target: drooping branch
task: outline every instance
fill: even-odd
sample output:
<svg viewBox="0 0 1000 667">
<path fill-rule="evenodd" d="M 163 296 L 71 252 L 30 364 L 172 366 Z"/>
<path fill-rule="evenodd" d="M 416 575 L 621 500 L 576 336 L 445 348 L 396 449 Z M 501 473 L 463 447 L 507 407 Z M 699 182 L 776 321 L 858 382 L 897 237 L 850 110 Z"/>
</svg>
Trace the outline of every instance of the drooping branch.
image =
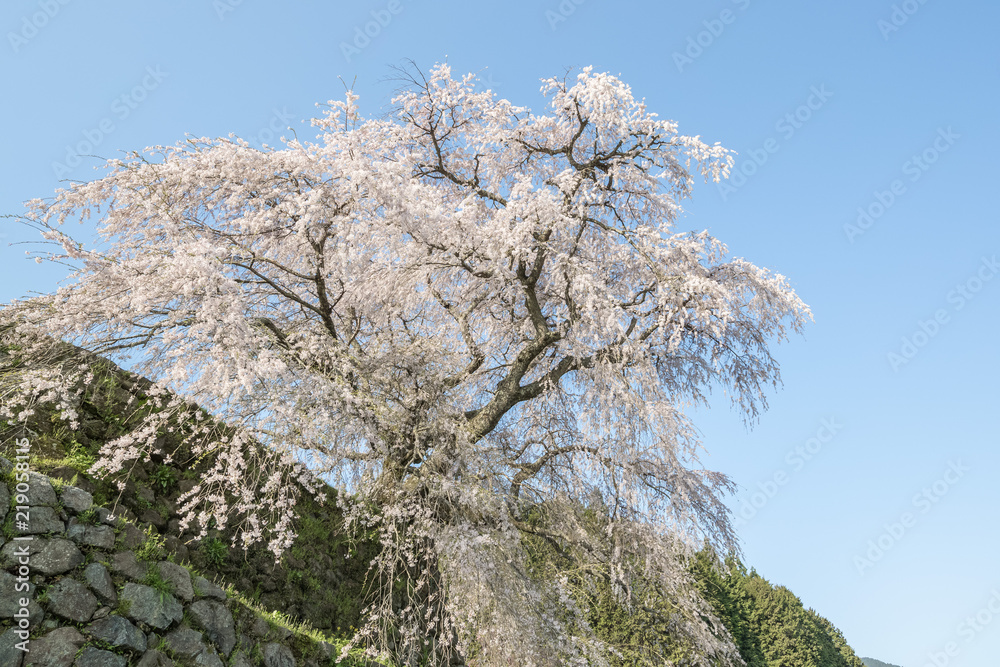
<svg viewBox="0 0 1000 667">
<path fill-rule="evenodd" d="M 679 134 L 675 123 L 655 118 L 618 78 L 586 69 L 574 79 L 546 79 L 547 111 L 534 113 L 499 99 L 443 65 L 416 76 L 394 100 L 395 117 L 364 121 L 351 92 L 315 122 L 321 134 L 315 144 L 290 140 L 283 150 L 255 150 L 239 140 L 190 140 L 113 164 L 107 176 L 33 203 L 28 219 L 62 250 L 50 258 L 79 267 L 68 288 L 15 308 L 26 323 L 99 350 L 142 353 L 141 371 L 205 405 L 282 456 L 301 455 L 359 502 L 344 505 L 350 522 L 383 538 L 366 635 L 381 648 L 419 656 L 428 632 L 444 632 L 463 651 L 475 645 L 488 664 L 566 664 L 600 659 L 602 645 L 587 628 L 585 613 L 552 606 L 567 596 L 557 581 L 533 580 L 521 543 L 521 530 L 555 542 L 580 557 L 579 573 L 614 572 L 624 589 L 640 579 L 682 594 L 678 621 L 717 664 L 727 664 L 726 642 L 712 635 L 704 608 L 689 594 L 674 532 L 713 539 L 721 551 L 734 545 L 726 508 L 718 498 L 729 489 L 725 478 L 699 469 L 695 431 L 680 411 L 686 402 L 702 402 L 711 383 L 721 384 L 750 418 L 765 406 L 763 390 L 780 379 L 767 342 L 800 329 L 810 314 L 783 277 L 727 256 L 726 247 L 706 234 L 678 233 L 674 228 L 696 169 L 708 178 L 724 177 L 732 160 L 726 150 Z M 100 251 L 85 249 L 58 230 L 64 220 L 99 217 Z M 406 613 L 394 606 L 398 575 L 415 595 Z M 584 507 L 607 511 L 597 531 L 582 519 Z M 271 542 L 279 552 L 290 538 L 283 524 Z M 540 510 L 537 522 L 520 514 L 528 503 Z M 481 599 L 485 590 L 504 592 L 504 598 Z M 447 665 L 445 650 L 428 659 Z M 133 438 L 156 433 L 148 423 Z M 238 488 L 248 508 L 257 501 Z"/>
</svg>

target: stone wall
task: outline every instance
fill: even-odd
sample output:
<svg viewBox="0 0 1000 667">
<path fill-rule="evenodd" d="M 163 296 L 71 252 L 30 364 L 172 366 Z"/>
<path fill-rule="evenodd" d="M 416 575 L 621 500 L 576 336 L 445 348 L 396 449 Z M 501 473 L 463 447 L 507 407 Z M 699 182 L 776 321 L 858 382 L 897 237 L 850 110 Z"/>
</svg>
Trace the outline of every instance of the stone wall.
<svg viewBox="0 0 1000 667">
<path fill-rule="evenodd" d="M 72 427 L 59 418 L 56 407 L 40 402 L 23 424 L 0 421 L 0 456 L 15 458 L 14 443 L 27 436 L 31 442 L 30 469 L 93 494 L 96 504 L 109 508 L 142 531 L 160 534 L 166 551 L 175 562 L 191 565 L 211 578 L 228 584 L 263 608 L 305 623 L 333 638 L 346 639 L 360 623 L 365 576 L 376 547 L 345 533 L 332 488 L 327 489 L 328 502 L 322 503 L 300 488 L 293 527 L 298 537 L 279 562 L 262 544 L 245 549 L 230 547 L 234 536 L 231 530 L 218 530 L 210 525 L 203 540 L 196 528 L 182 530 L 178 499 L 202 478 L 213 462 L 210 456 L 194 456 L 186 450 L 179 435 L 183 422 L 157 440 L 160 451 L 133 462 L 126 478 L 106 479 L 88 473 L 102 446 L 139 427 L 154 409 L 149 391 L 150 381 L 105 359 L 69 344 L 51 341 L 49 350 L 20 356 L 9 331 L 0 330 L 0 396 L 18 384 L 21 375 L 41 368 L 86 367 L 91 371 L 93 381 L 80 389 L 71 407 L 78 413 L 78 423 Z"/>
<path fill-rule="evenodd" d="M 232 589 L 225 589 L 165 548 L 165 540 L 148 524 L 145 531 L 105 508 L 94 505 L 92 493 L 52 477 L 31 472 L 24 488 L 8 460 L 0 457 L 3 474 L 0 489 L 0 577 L 0 666 L 13 667 L 40 665 L 91 667 L 165 667 L 170 665 L 304 667 L 333 664 L 339 652 L 337 646 L 264 610 Z M 340 664 L 363 664 L 356 657 Z"/>
</svg>

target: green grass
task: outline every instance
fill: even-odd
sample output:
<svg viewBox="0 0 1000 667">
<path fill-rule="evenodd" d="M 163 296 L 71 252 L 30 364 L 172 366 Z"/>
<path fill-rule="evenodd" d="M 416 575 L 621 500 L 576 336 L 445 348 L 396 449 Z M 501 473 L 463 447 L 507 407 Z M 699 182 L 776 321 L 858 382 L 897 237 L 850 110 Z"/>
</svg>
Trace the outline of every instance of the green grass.
<svg viewBox="0 0 1000 667">
<path fill-rule="evenodd" d="M 177 477 L 174 471 L 169 466 L 161 465 L 150 475 L 150 483 L 164 493 L 170 491 L 177 482 Z"/>
<path fill-rule="evenodd" d="M 119 597 L 118 602 L 113 611 L 116 614 L 122 616 L 127 616 L 131 605 L 131 601 L 125 598 L 122 598 L 119 590 Z"/>
<path fill-rule="evenodd" d="M 219 568 L 228 559 L 228 548 L 225 543 L 217 538 L 213 537 L 203 541 L 200 547 L 200 550 L 207 564 L 214 568 Z"/>
<path fill-rule="evenodd" d="M 163 546 L 164 538 L 155 532 L 154 528 L 148 527 L 146 533 L 146 540 L 135 550 L 136 556 L 139 560 L 154 561 L 162 560 L 165 556 L 166 552 Z"/>
<path fill-rule="evenodd" d="M 80 523 L 91 525 L 96 525 L 99 521 L 98 515 L 95 507 L 92 507 L 78 514 L 77 518 Z"/>
<path fill-rule="evenodd" d="M 171 595 L 174 593 L 173 585 L 168 581 L 163 578 L 158 568 L 155 564 L 151 564 L 147 572 L 144 582 L 146 585 L 161 593 L 161 597 L 168 594 Z"/>
<path fill-rule="evenodd" d="M 69 442 L 68 453 L 60 462 L 64 465 L 75 468 L 79 473 L 85 473 L 94 464 L 95 459 L 91 452 L 82 444 L 77 441 L 75 437 Z"/>
</svg>

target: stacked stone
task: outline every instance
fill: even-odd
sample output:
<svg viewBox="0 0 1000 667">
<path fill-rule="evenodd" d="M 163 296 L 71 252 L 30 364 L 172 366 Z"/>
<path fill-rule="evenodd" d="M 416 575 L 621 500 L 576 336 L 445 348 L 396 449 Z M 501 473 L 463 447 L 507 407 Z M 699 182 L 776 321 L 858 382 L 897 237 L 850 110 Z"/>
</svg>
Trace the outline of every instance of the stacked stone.
<svg viewBox="0 0 1000 667">
<path fill-rule="evenodd" d="M 31 518 L 26 529 L 12 529 L 11 489 L 0 480 L 0 524 L 7 528 L 0 536 L 0 661 L 2 667 L 54 666 L 67 667 L 168 667 L 172 665 L 293 667 L 298 663 L 289 645 L 290 631 L 278 636 L 263 618 L 248 624 L 248 634 L 238 635 L 226 590 L 170 561 L 143 561 L 135 552 L 148 539 L 142 531 L 102 508 L 94 508 L 91 493 L 65 484 L 57 491 L 46 476 L 31 473 L 27 495 Z M 26 652 L 20 650 L 15 615 L 21 609 L 20 598 L 29 598 L 27 610 L 31 635 Z M 27 592 L 17 590 L 18 559 L 26 546 L 30 573 Z M 322 642 L 316 653 L 324 662 L 334 657 L 332 645 Z M 0 457 L 0 469 L 11 470 L 10 462 Z M 7 535 L 31 536 L 31 541 L 11 539 Z M 147 584 L 157 582 L 157 589 Z"/>
</svg>

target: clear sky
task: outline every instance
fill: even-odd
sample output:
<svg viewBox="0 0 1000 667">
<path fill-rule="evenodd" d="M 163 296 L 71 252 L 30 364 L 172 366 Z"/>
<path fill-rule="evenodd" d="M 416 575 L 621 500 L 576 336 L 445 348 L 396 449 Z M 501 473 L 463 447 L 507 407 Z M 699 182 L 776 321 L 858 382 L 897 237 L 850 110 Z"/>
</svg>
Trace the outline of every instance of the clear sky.
<svg viewBox="0 0 1000 667">
<path fill-rule="evenodd" d="M 681 131 L 737 150 L 740 175 L 727 190 L 699 184 L 681 227 L 710 230 L 738 255 L 787 275 L 816 316 L 806 335 L 776 349 L 785 383 L 758 424 L 748 432 L 722 395 L 694 415 L 703 432 L 708 466 L 730 474 L 743 490 L 732 500 L 748 564 L 773 581 L 787 586 L 842 630 L 857 652 L 907 667 L 995 665 L 1000 649 L 999 411 L 1000 229 L 995 205 L 998 143 L 999 5 L 983 0 L 848 0 L 829 3 L 755 0 L 653 3 L 559 0 L 481 3 L 423 0 L 267 3 L 260 0 L 184 0 L 158 3 L 6 0 L 0 13 L 3 102 L 0 115 L 0 213 L 18 214 L 25 199 L 50 195 L 63 179 L 93 179 L 96 158 L 194 136 L 235 134 L 274 144 L 287 125 L 307 137 L 315 103 L 343 96 L 343 80 L 354 83 L 364 113 L 381 114 L 392 94 L 391 67 L 409 58 L 425 69 L 446 58 L 455 71 L 479 71 L 498 95 L 541 110 L 538 79 L 587 65 L 619 75 L 661 116 L 679 121 Z M 21 243 L 35 232 L 1 219 L 0 301 L 55 288 L 59 269 L 26 261 Z"/>
</svg>

